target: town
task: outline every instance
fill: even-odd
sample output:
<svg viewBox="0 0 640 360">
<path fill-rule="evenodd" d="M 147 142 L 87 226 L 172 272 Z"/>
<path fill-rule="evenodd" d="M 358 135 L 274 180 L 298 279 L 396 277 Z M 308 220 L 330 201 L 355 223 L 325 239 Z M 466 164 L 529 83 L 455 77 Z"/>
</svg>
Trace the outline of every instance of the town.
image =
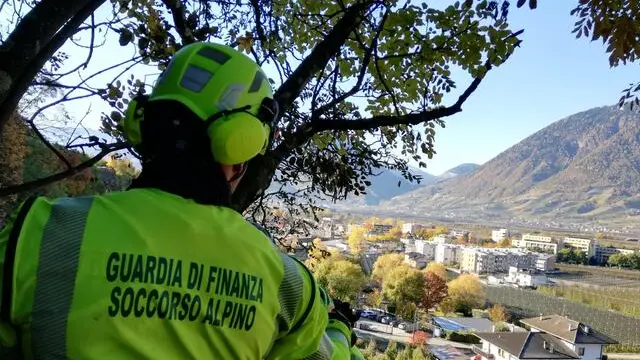
<svg viewBox="0 0 640 360">
<path fill-rule="evenodd" d="M 357 303 L 364 310 L 356 328 L 361 341 L 375 341 L 362 345 L 371 357 L 378 349 L 400 351 L 403 344 L 410 346 L 422 341 L 428 343 L 429 355 L 437 359 L 491 359 L 509 357 L 523 359 L 535 354 L 539 359 L 596 359 L 613 358 L 640 351 L 639 294 L 640 272 L 620 268 L 634 269 L 640 255 L 639 251 L 596 236 L 564 235 L 516 231 L 504 228 L 479 230 L 378 218 L 347 219 L 339 214 L 330 214 L 321 218 L 307 236 L 284 238 L 288 251 L 307 263 L 321 284 L 338 297 Z M 417 282 L 424 288 L 415 290 L 419 295 L 413 295 L 411 280 L 404 281 L 402 277 L 410 278 L 416 274 L 424 274 L 426 280 Z M 441 295 L 428 294 L 439 290 L 430 273 L 443 278 Z M 343 284 L 347 276 L 359 279 L 350 287 Z"/>
</svg>

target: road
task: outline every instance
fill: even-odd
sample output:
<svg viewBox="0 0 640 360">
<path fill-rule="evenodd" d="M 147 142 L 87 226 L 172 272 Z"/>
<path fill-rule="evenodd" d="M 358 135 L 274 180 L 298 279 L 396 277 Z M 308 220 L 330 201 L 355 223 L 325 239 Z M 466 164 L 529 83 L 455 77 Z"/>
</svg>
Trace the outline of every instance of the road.
<svg viewBox="0 0 640 360">
<path fill-rule="evenodd" d="M 356 324 L 355 330 L 358 337 L 364 340 L 368 340 L 370 339 L 392 341 L 399 343 L 410 343 L 411 341 L 412 334 L 386 324 L 382 324 L 371 320 L 360 319 L 358 322 L 366 325 L 369 330 L 358 329 Z M 447 345 L 459 348 L 471 348 L 472 345 L 455 342 L 440 338 L 435 338 L 429 337 L 426 342 L 431 345 L 438 345 L 442 346 Z"/>
</svg>

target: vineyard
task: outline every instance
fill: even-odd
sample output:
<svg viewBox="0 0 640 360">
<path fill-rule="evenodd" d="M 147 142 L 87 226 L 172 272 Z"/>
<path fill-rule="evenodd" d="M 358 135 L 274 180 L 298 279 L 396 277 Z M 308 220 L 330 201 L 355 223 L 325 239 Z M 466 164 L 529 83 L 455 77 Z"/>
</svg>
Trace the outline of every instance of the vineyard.
<svg viewBox="0 0 640 360">
<path fill-rule="evenodd" d="M 587 324 L 623 344 L 628 345 L 640 345 L 640 319 L 627 316 L 611 311 L 600 309 L 553 296 L 530 290 L 525 290 L 507 287 L 490 287 L 486 288 L 488 302 L 502 304 L 515 314 L 519 316 L 528 317 L 538 316 L 542 314 L 558 314 L 565 315 L 574 320 Z"/>
<path fill-rule="evenodd" d="M 613 288 L 599 289 L 587 288 L 579 286 L 540 286 L 537 290 L 544 294 L 560 297 L 587 305 L 595 306 L 604 309 L 609 309 L 633 316 L 640 316 L 640 290 L 627 288 Z"/>
</svg>

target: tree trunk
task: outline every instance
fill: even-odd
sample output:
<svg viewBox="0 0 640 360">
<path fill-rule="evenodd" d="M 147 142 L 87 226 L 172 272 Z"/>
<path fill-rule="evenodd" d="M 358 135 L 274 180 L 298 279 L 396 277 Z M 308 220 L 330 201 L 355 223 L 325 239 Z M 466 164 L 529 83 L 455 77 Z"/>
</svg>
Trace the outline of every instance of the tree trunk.
<svg viewBox="0 0 640 360">
<path fill-rule="evenodd" d="M 42 0 L 22 19 L 0 47 L 0 135 L 4 125 L 14 111 L 19 101 L 43 66 L 51 57 L 73 34 L 79 25 L 106 0 Z"/>
</svg>

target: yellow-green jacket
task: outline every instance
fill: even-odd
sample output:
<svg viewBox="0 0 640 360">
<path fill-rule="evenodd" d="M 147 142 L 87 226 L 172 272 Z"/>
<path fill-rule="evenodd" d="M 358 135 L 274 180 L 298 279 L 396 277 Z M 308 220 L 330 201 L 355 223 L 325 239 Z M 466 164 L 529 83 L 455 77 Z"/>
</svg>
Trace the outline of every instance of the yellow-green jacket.
<svg viewBox="0 0 640 360">
<path fill-rule="evenodd" d="M 300 262 L 280 252 L 266 234 L 231 209 L 204 205 L 154 189 L 137 189 L 124 192 L 92 197 L 29 200 L 14 214 L 0 234 L 0 359 L 116 359 L 349 359 L 351 329 L 339 322 L 329 322 L 316 285 L 310 273 Z"/>
</svg>

